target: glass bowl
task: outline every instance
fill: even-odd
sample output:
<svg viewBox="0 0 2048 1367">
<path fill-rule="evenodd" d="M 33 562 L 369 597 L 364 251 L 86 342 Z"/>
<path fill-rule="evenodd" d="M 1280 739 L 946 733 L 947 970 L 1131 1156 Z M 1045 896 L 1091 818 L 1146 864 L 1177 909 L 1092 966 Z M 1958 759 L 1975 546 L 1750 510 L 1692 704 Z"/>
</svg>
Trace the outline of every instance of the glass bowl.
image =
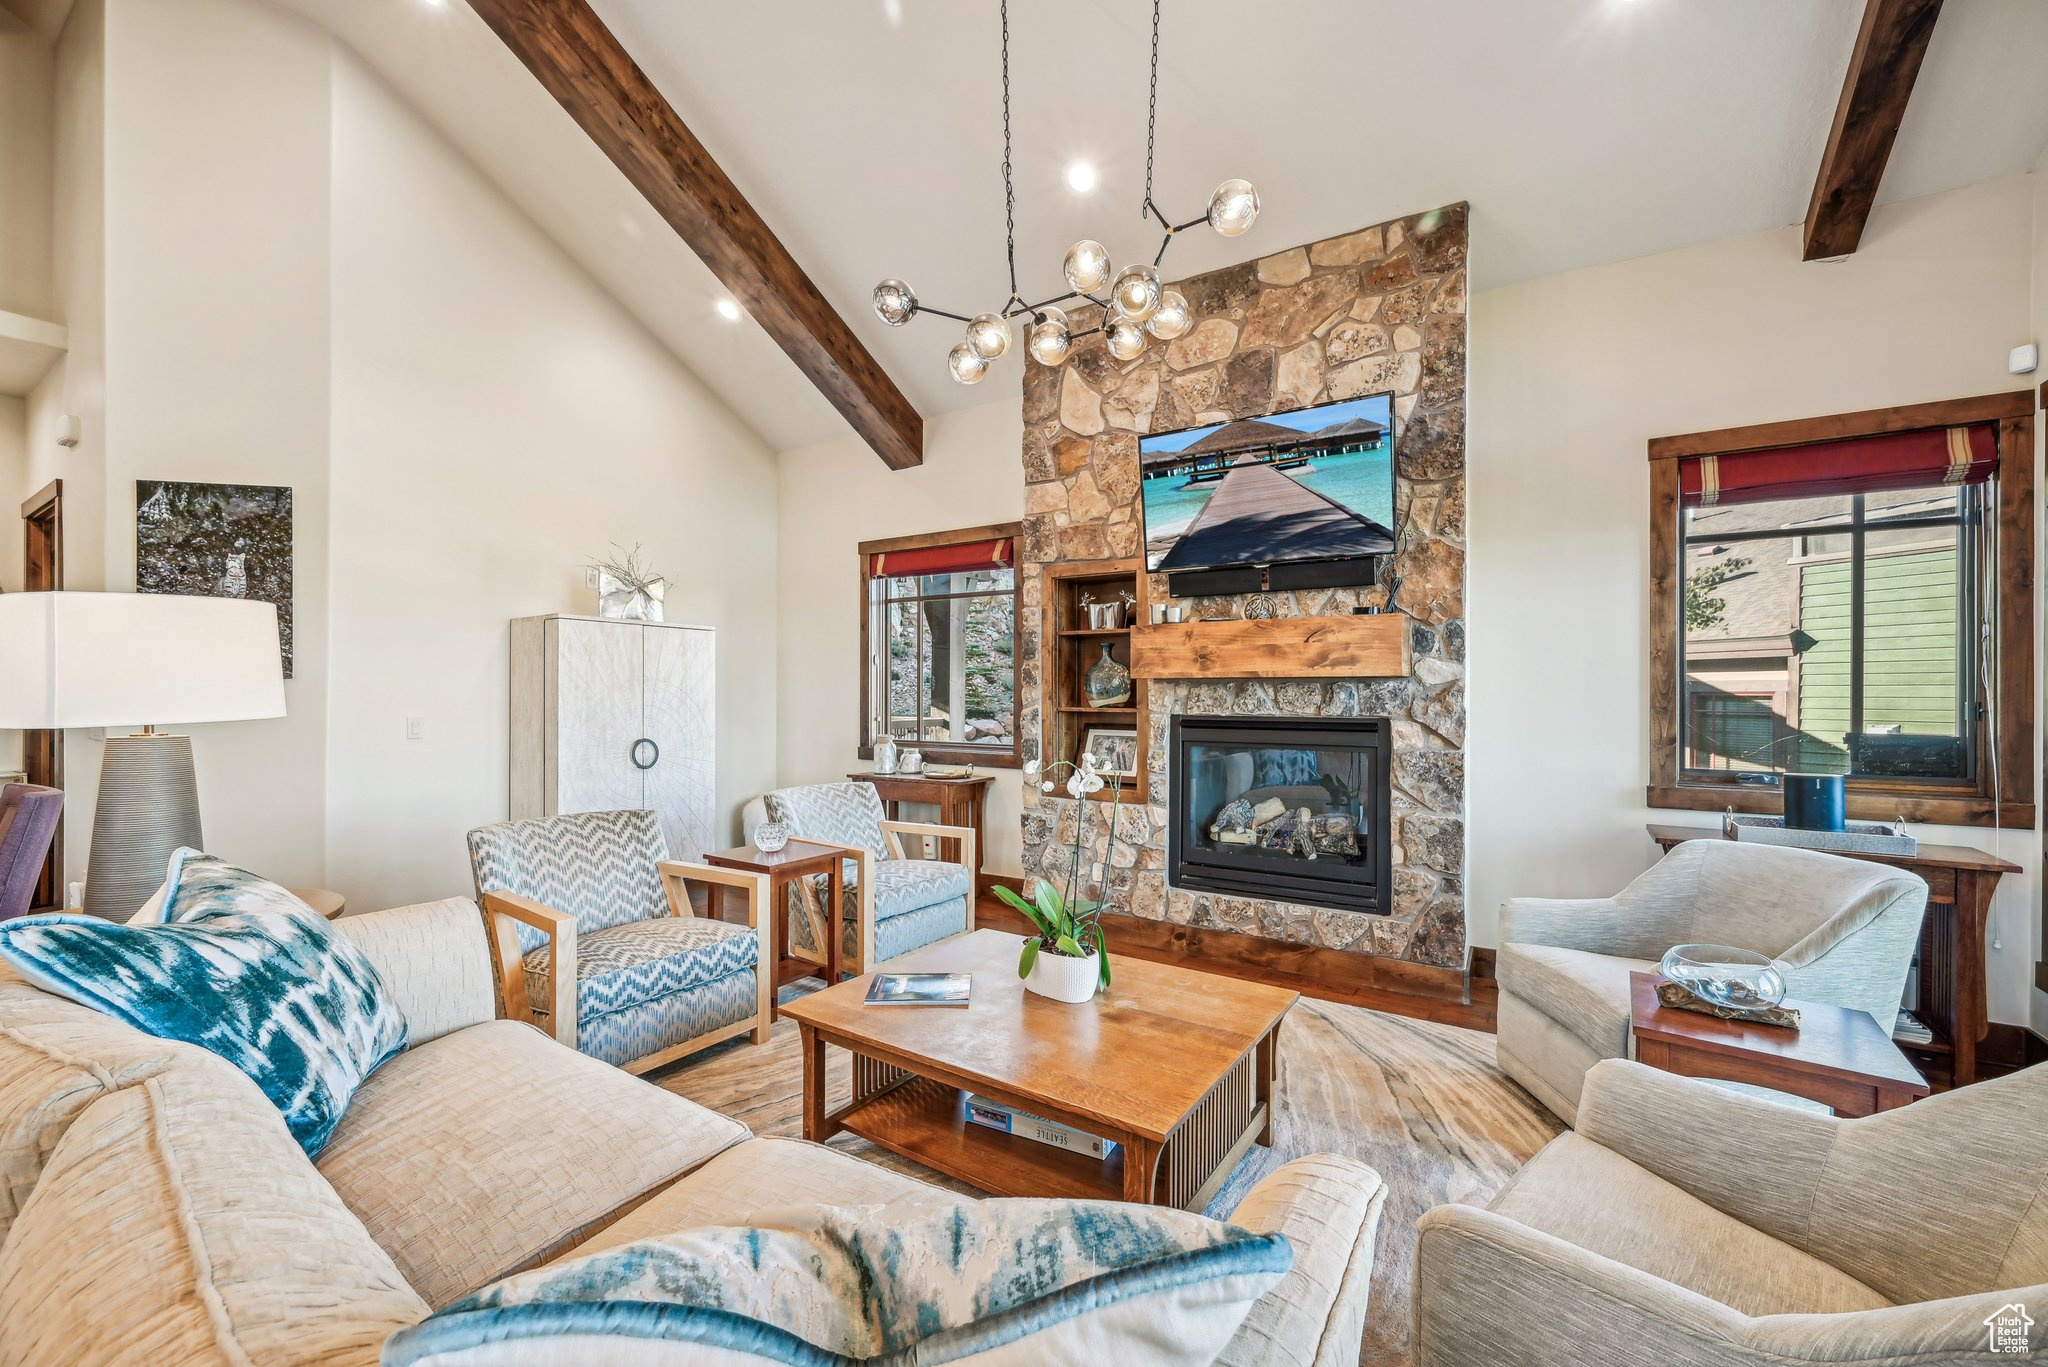
<svg viewBox="0 0 2048 1367">
<path fill-rule="evenodd" d="M 1745 1010 L 1776 1007 L 1785 997 L 1786 985 L 1774 961 L 1763 954 L 1736 947 L 1711 944 L 1686 944 L 1671 948 L 1659 964 L 1659 972 L 1713 1005 Z"/>
</svg>

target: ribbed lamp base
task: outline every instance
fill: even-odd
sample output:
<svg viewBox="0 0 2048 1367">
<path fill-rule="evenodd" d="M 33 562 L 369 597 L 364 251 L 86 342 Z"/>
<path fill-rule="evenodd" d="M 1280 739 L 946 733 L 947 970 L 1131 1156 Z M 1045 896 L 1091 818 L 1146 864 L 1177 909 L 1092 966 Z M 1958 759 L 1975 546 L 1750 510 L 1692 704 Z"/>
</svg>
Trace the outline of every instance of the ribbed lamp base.
<svg viewBox="0 0 2048 1367">
<path fill-rule="evenodd" d="M 143 734 L 107 738 L 105 743 L 84 898 L 86 913 L 123 921 L 132 914 L 163 884 L 170 854 L 181 845 L 203 848 L 193 757 L 189 737 L 181 735 Z"/>
</svg>

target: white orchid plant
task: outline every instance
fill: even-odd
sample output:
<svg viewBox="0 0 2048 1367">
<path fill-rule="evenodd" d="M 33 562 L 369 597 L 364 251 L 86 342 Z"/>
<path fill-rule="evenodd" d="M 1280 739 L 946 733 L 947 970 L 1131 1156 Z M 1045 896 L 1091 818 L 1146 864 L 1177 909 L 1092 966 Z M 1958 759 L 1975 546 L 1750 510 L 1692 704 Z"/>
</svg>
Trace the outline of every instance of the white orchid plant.
<svg viewBox="0 0 2048 1367">
<path fill-rule="evenodd" d="M 1115 783 L 1108 820 L 1109 853 L 1105 854 L 1103 884 L 1107 890 L 1123 786 L 1101 772 L 1096 756 L 1085 752 L 1078 762 L 1061 760 L 1048 765 L 1035 759 L 1024 765 L 1024 774 L 1047 794 L 1056 791 L 1056 771 L 1068 770 L 1064 791 L 1078 802 L 1073 861 L 1064 891 L 1042 877 L 1037 880 L 1029 901 L 1006 887 L 997 886 L 997 896 L 1030 920 L 1037 934 L 1024 942 L 1019 964 L 1019 978 L 1028 976 L 1041 951 L 1082 960 L 1095 953 L 1099 959 L 1098 980 L 1102 989 L 1110 986 L 1111 970 L 1100 922 L 1104 901 L 1083 895 L 1084 878 L 1083 845 L 1087 825 L 1088 797 Z"/>
</svg>

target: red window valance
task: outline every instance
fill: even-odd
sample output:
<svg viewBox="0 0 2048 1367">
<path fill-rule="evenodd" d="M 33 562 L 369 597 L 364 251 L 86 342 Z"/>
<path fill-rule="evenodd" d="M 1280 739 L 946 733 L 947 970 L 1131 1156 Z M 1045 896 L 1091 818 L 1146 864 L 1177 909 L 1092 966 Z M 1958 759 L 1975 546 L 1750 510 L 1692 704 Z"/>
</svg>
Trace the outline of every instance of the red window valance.
<svg viewBox="0 0 2048 1367">
<path fill-rule="evenodd" d="M 875 553 L 870 556 L 869 574 L 874 578 L 937 575 L 1010 567 L 1014 564 L 1014 538 L 1003 537 L 977 541 Z"/>
<path fill-rule="evenodd" d="M 1689 457 L 1680 461 L 1680 495 L 1685 506 L 1715 506 L 1983 482 L 1995 475 L 1998 461 L 1996 426 L 1991 423 L 1935 428 L 1716 456 Z"/>
</svg>

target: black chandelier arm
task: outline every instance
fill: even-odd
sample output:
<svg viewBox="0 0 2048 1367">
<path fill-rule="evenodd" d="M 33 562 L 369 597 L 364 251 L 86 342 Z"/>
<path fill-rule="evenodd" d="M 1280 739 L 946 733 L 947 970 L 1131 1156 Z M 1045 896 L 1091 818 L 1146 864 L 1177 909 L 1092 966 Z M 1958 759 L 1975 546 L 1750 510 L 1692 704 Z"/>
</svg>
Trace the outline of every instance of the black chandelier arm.
<svg viewBox="0 0 2048 1367">
<path fill-rule="evenodd" d="M 916 305 L 915 314 L 920 315 L 929 314 L 965 323 L 973 321 L 971 317 L 933 307 L 920 302 Z"/>
</svg>

